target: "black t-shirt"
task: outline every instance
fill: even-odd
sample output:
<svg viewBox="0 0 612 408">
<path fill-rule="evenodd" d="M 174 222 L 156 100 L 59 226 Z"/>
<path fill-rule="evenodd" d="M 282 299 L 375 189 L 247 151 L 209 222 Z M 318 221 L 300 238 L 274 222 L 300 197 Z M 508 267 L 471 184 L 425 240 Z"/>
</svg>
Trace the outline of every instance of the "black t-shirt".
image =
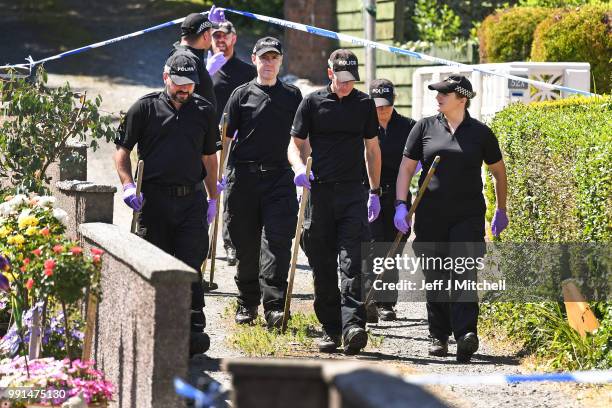
<svg viewBox="0 0 612 408">
<path fill-rule="evenodd" d="M 403 151 L 409 134 L 416 123 L 414 119 L 403 116 L 394 110 L 386 130 L 380 126 L 378 128 L 378 134 L 380 145 L 382 161 L 380 183 L 382 185 L 395 185 L 400 165 L 403 155 Z"/>
<path fill-rule="evenodd" d="M 213 87 L 218 106 L 217 113 L 217 119 L 219 123 L 225 106 L 231 94 L 237 87 L 250 81 L 256 77 L 256 70 L 254 66 L 241 60 L 234 54 L 212 77 Z"/>
<path fill-rule="evenodd" d="M 305 97 L 298 109 L 291 131 L 291 135 L 303 139 L 309 138 L 312 151 L 313 165 L 312 170 L 315 177 L 315 182 L 342 182 L 361 181 L 364 167 L 364 139 L 370 139 L 377 136 L 378 121 L 374 101 L 366 94 L 356 89 L 340 100 L 331 90 L 330 86 L 314 92 Z"/>
<path fill-rule="evenodd" d="M 196 94 L 177 111 L 172 104 L 167 94 L 163 91 L 145 95 L 132 105 L 118 128 L 118 133 L 115 143 L 130 150 L 138 143 L 138 157 L 145 162 L 143 178 L 143 182 L 148 182 L 167 185 L 193 185 L 202 181 L 206 174 L 201 158 L 205 155 L 215 154 L 217 150 L 218 137 L 218 127 L 215 121 L 215 113 L 211 103 Z"/>
<path fill-rule="evenodd" d="M 186 45 L 182 45 L 178 42 L 173 44 L 173 48 L 169 54 L 169 56 L 174 54 L 177 52 L 181 52 L 186 53 L 196 61 L 199 78 L 200 83 L 195 86 L 194 92 L 206 99 L 210 102 L 215 110 L 219 110 L 223 109 L 223 106 L 219 106 L 213 89 L 213 82 L 206 68 L 206 61 L 204 55 L 204 50 L 195 49 Z"/>
<path fill-rule="evenodd" d="M 420 160 L 424 166 L 418 183 L 421 185 L 436 155 L 442 157 L 416 212 L 429 210 L 444 215 L 458 216 L 483 215 L 486 209 L 482 192 L 483 188 L 481 172 L 482 163 L 493 164 L 502 159 L 502 154 L 497 140 L 490 128 L 481 122 L 473 118 L 466 112 L 465 118 L 452 135 L 443 113 L 419 120 L 410 133 L 403 154 L 412 160 Z"/>
<path fill-rule="evenodd" d="M 238 133 L 237 138 L 232 145 L 229 159 L 230 163 L 250 161 L 268 165 L 288 166 L 287 151 L 290 138 L 290 131 L 296 111 L 302 99 L 301 92 L 297 87 L 284 83 L 278 79 L 274 86 L 264 86 L 257 83 L 257 78 L 253 80 L 236 88 L 229 98 L 225 110 L 228 114 L 228 120 L 227 135 L 231 137 L 237 129 Z"/>
</svg>

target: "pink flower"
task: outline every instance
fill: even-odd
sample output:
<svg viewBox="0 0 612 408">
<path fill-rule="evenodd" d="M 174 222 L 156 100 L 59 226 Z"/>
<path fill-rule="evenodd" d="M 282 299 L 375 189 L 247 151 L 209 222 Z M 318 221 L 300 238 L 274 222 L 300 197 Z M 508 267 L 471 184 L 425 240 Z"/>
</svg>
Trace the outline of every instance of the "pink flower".
<svg viewBox="0 0 612 408">
<path fill-rule="evenodd" d="M 102 250 L 98 248 L 93 247 L 92 249 L 91 247 L 91 253 L 95 255 L 103 255 L 105 252 Z"/>
<path fill-rule="evenodd" d="M 31 290 L 34 285 L 34 280 L 31 278 L 29 278 L 26 283 L 26 288 L 29 290 L 27 291 Z"/>
<path fill-rule="evenodd" d="M 48 227 L 44 227 L 40 232 L 40 234 L 44 236 L 48 236 L 50 233 L 50 231 Z"/>
<path fill-rule="evenodd" d="M 51 277 L 53 274 L 53 270 L 51 269 L 46 269 L 45 268 L 44 273 L 47 277 Z"/>
<path fill-rule="evenodd" d="M 93 262 L 97 264 L 97 263 L 101 262 L 101 256 L 96 254 L 92 257 L 93 261 Z"/>
<path fill-rule="evenodd" d="M 39 256 L 42 254 L 42 250 L 39 248 L 36 249 L 31 252 L 34 254 L 34 255 Z"/>
<path fill-rule="evenodd" d="M 82 254 L 83 250 L 82 248 L 78 246 L 75 246 L 71 248 L 70 251 L 73 255 L 78 255 Z"/>
<path fill-rule="evenodd" d="M 61 245 L 58 244 L 53 247 L 53 252 L 56 253 L 60 253 L 64 251 L 64 247 Z"/>
</svg>

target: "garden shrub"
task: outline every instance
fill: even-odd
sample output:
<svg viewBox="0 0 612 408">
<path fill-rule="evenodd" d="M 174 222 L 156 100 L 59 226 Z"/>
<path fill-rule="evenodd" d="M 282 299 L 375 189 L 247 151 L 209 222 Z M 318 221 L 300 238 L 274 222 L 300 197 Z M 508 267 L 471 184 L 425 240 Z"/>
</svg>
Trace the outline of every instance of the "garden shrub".
<svg viewBox="0 0 612 408">
<path fill-rule="evenodd" d="M 610 68 L 610 57 L 612 53 L 612 6 L 602 4 L 600 5 L 589 5 L 569 11 L 557 11 L 540 23 L 534 33 L 531 57 L 533 61 L 564 62 L 587 62 L 591 63 L 592 85 L 591 89 L 599 93 L 610 93 L 612 86 L 612 74 Z"/>
</svg>

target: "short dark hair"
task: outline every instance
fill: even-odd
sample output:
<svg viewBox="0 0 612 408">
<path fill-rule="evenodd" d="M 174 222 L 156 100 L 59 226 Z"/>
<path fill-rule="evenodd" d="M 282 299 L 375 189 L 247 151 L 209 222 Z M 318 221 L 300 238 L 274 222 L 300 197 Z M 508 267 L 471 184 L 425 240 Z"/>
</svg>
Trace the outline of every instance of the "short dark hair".
<svg viewBox="0 0 612 408">
<path fill-rule="evenodd" d="M 183 39 L 189 42 L 193 42 L 197 41 L 200 36 L 205 35 L 203 34 L 209 30 L 208 28 L 200 33 L 196 34 L 194 33 L 185 35 L 181 37 Z"/>
<path fill-rule="evenodd" d="M 464 98 L 466 99 L 466 103 L 465 106 L 466 110 L 470 107 L 471 103 L 471 99 L 464 95 L 460 93 L 456 92 L 454 92 L 457 97 L 460 98 Z"/>
</svg>

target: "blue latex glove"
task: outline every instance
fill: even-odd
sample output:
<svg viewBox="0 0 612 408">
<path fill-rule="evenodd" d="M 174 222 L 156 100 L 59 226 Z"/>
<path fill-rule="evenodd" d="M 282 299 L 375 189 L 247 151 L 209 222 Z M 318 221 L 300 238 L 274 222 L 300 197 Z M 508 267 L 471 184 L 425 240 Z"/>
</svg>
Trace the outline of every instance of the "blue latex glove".
<svg viewBox="0 0 612 408">
<path fill-rule="evenodd" d="M 422 169 L 422 165 L 420 161 L 418 161 L 416 166 L 415 171 L 414 173 L 416 174 L 417 173 Z"/>
<path fill-rule="evenodd" d="M 207 200 L 208 204 L 207 217 L 207 222 L 209 225 L 212 224 L 215 218 L 217 210 L 217 200 L 215 199 L 209 199 Z"/>
<path fill-rule="evenodd" d="M 214 54 L 213 55 L 209 49 L 207 56 L 206 68 L 210 76 L 212 76 L 224 65 L 227 60 L 223 53 L 219 52 Z"/>
<path fill-rule="evenodd" d="M 498 237 L 501 233 L 508 225 L 509 221 L 505 210 L 500 209 L 496 209 L 491 225 L 492 232 L 495 237 Z"/>
<path fill-rule="evenodd" d="M 368 203 L 367 201 L 368 217 L 368 222 L 371 223 L 377 219 L 379 215 L 381 209 L 379 196 L 375 194 L 369 194 Z"/>
<path fill-rule="evenodd" d="M 304 167 L 303 169 L 295 173 L 294 182 L 295 185 L 299 187 L 304 187 L 310 190 L 311 187 L 310 180 L 314 180 L 314 176 L 312 172 L 310 174 L 309 180 L 306 176 L 306 168 Z"/>
<path fill-rule="evenodd" d="M 137 212 L 141 212 L 144 200 L 144 196 L 141 192 L 139 196 L 136 195 L 136 185 L 133 183 L 129 183 L 123 186 L 123 201 L 133 210 Z"/>
<path fill-rule="evenodd" d="M 211 8 L 208 13 L 208 20 L 214 23 L 221 23 L 226 21 L 224 13 L 225 8 L 216 7 L 212 4 Z"/>
<path fill-rule="evenodd" d="M 394 224 L 397 230 L 405 234 L 407 233 L 411 226 L 411 220 L 407 219 L 408 212 L 407 208 L 405 204 L 400 204 L 396 207 L 394 219 Z"/>
<path fill-rule="evenodd" d="M 226 176 L 223 176 L 221 180 L 216 182 L 218 183 L 216 184 L 217 188 L 217 195 L 218 195 L 226 189 L 227 185 L 227 180 Z"/>
</svg>

